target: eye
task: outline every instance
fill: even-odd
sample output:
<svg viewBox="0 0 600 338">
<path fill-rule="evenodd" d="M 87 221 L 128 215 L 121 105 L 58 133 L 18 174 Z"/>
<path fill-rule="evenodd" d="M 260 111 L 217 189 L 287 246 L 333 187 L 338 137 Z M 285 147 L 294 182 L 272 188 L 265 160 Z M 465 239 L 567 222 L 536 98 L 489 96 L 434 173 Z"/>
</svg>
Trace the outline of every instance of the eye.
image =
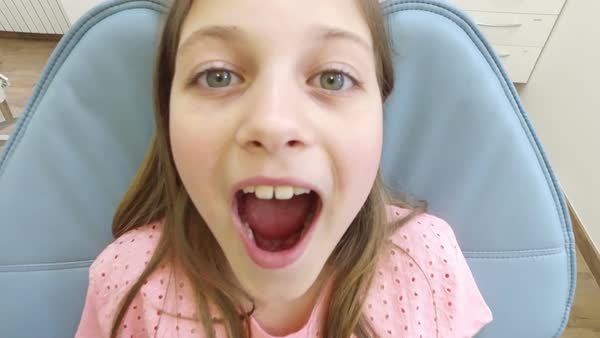
<svg viewBox="0 0 600 338">
<path fill-rule="evenodd" d="M 213 68 L 204 71 L 198 74 L 195 79 L 194 82 L 204 87 L 215 89 L 229 87 L 227 86 L 235 85 L 241 82 L 241 78 L 233 72 L 226 69 L 217 68 Z"/>
<path fill-rule="evenodd" d="M 326 70 L 316 75 L 310 82 L 318 80 L 318 84 L 314 84 L 324 89 L 330 91 L 340 91 L 348 89 L 353 87 L 358 83 L 351 75 L 346 72 L 339 70 Z"/>
</svg>

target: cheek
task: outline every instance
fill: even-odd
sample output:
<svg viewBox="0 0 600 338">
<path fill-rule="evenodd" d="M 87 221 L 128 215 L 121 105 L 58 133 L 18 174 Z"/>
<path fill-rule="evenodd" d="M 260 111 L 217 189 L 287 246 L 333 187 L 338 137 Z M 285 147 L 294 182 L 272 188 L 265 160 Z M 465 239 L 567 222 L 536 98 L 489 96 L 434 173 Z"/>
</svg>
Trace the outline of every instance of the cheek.
<svg viewBox="0 0 600 338">
<path fill-rule="evenodd" d="M 367 111 L 374 111 L 375 113 L 362 114 L 365 116 L 350 124 L 343 133 L 342 142 L 338 146 L 340 156 L 338 159 L 340 183 L 342 188 L 349 186 L 354 193 L 358 193 L 370 190 L 380 164 L 382 149 L 383 136 L 381 109 L 379 105 L 373 109 Z"/>
<path fill-rule="evenodd" d="M 201 118 L 201 114 L 193 113 L 189 113 L 184 109 L 174 106 L 171 112 L 169 125 L 171 146 L 175 165 L 184 185 L 191 197 L 195 200 L 202 197 L 206 193 L 209 186 L 205 183 L 210 180 L 210 176 L 216 164 L 217 155 L 219 150 L 219 142 L 218 135 L 206 120 Z"/>
<path fill-rule="evenodd" d="M 333 166 L 336 189 L 336 195 L 334 205 L 334 223 L 347 226 L 337 230 L 339 236 L 343 233 L 354 219 L 366 200 L 372 188 L 377 175 L 381 158 L 383 137 L 381 105 L 373 104 L 370 109 L 366 109 L 359 113 L 353 115 L 357 116 L 347 122 L 335 138 L 335 147 L 332 151 Z"/>
</svg>

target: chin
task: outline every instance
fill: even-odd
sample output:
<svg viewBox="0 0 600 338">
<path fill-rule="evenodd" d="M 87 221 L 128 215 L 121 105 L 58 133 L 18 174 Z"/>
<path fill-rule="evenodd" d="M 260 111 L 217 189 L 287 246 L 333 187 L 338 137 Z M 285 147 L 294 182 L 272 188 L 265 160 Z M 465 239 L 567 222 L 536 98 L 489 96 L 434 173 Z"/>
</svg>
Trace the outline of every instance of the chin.
<svg viewBox="0 0 600 338">
<path fill-rule="evenodd" d="M 306 294 L 315 284 L 322 274 L 324 266 L 326 262 L 315 262 L 326 253 L 320 253 L 315 257 L 303 256 L 293 265 L 283 269 L 275 270 L 264 269 L 257 265 L 246 257 L 246 267 L 238 270 L 242 275 L 238 277 L 243 287 L 258 303 L 274 303 L 290 301 L 297 299 Z M 323 275 L 323 278 L 331 277 Z"/>
</svg>

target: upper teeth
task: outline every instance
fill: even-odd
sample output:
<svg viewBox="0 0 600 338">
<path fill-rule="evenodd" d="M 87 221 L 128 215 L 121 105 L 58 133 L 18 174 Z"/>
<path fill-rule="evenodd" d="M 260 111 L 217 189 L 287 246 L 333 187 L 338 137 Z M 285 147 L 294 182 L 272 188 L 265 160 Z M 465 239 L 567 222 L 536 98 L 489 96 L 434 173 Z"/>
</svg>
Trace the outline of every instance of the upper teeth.
<svg viewBox="0 0 600 338">
<path fill-rule="evenodd" d="M 311 192 L 311 190 L 306 188 L 289 186 L 266 186 L 260 185 L 258 186 L 250 186 L 243 189 L 243 193 L 254 193 L 258 199 L 272 199 L 274 195 L 276 199 L 291 199 L 295 195 L 307 194 Z"/>
</svg>

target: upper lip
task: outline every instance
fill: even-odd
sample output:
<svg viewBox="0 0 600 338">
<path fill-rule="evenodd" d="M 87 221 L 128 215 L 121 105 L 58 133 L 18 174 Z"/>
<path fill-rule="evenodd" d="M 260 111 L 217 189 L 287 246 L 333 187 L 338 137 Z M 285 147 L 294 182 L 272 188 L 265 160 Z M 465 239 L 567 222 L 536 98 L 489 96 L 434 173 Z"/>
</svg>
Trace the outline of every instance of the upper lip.
<svg viewBox="0 0 600 338">
<path fill-rule="evenodd" d="M 231 194 L 232 198 L 235 197 L 236 193 L 246 187 L 263 185 L 264 186 L 289 186 L 307 188 L 314 192 L 319 196 L 322 196 L 317 186 L 297 178 L 286 177 L 280 178 L 269 177 L 261 176 L 257 176 L 246 179 L 242 180 L 234 185 Z"/>
</svg>

